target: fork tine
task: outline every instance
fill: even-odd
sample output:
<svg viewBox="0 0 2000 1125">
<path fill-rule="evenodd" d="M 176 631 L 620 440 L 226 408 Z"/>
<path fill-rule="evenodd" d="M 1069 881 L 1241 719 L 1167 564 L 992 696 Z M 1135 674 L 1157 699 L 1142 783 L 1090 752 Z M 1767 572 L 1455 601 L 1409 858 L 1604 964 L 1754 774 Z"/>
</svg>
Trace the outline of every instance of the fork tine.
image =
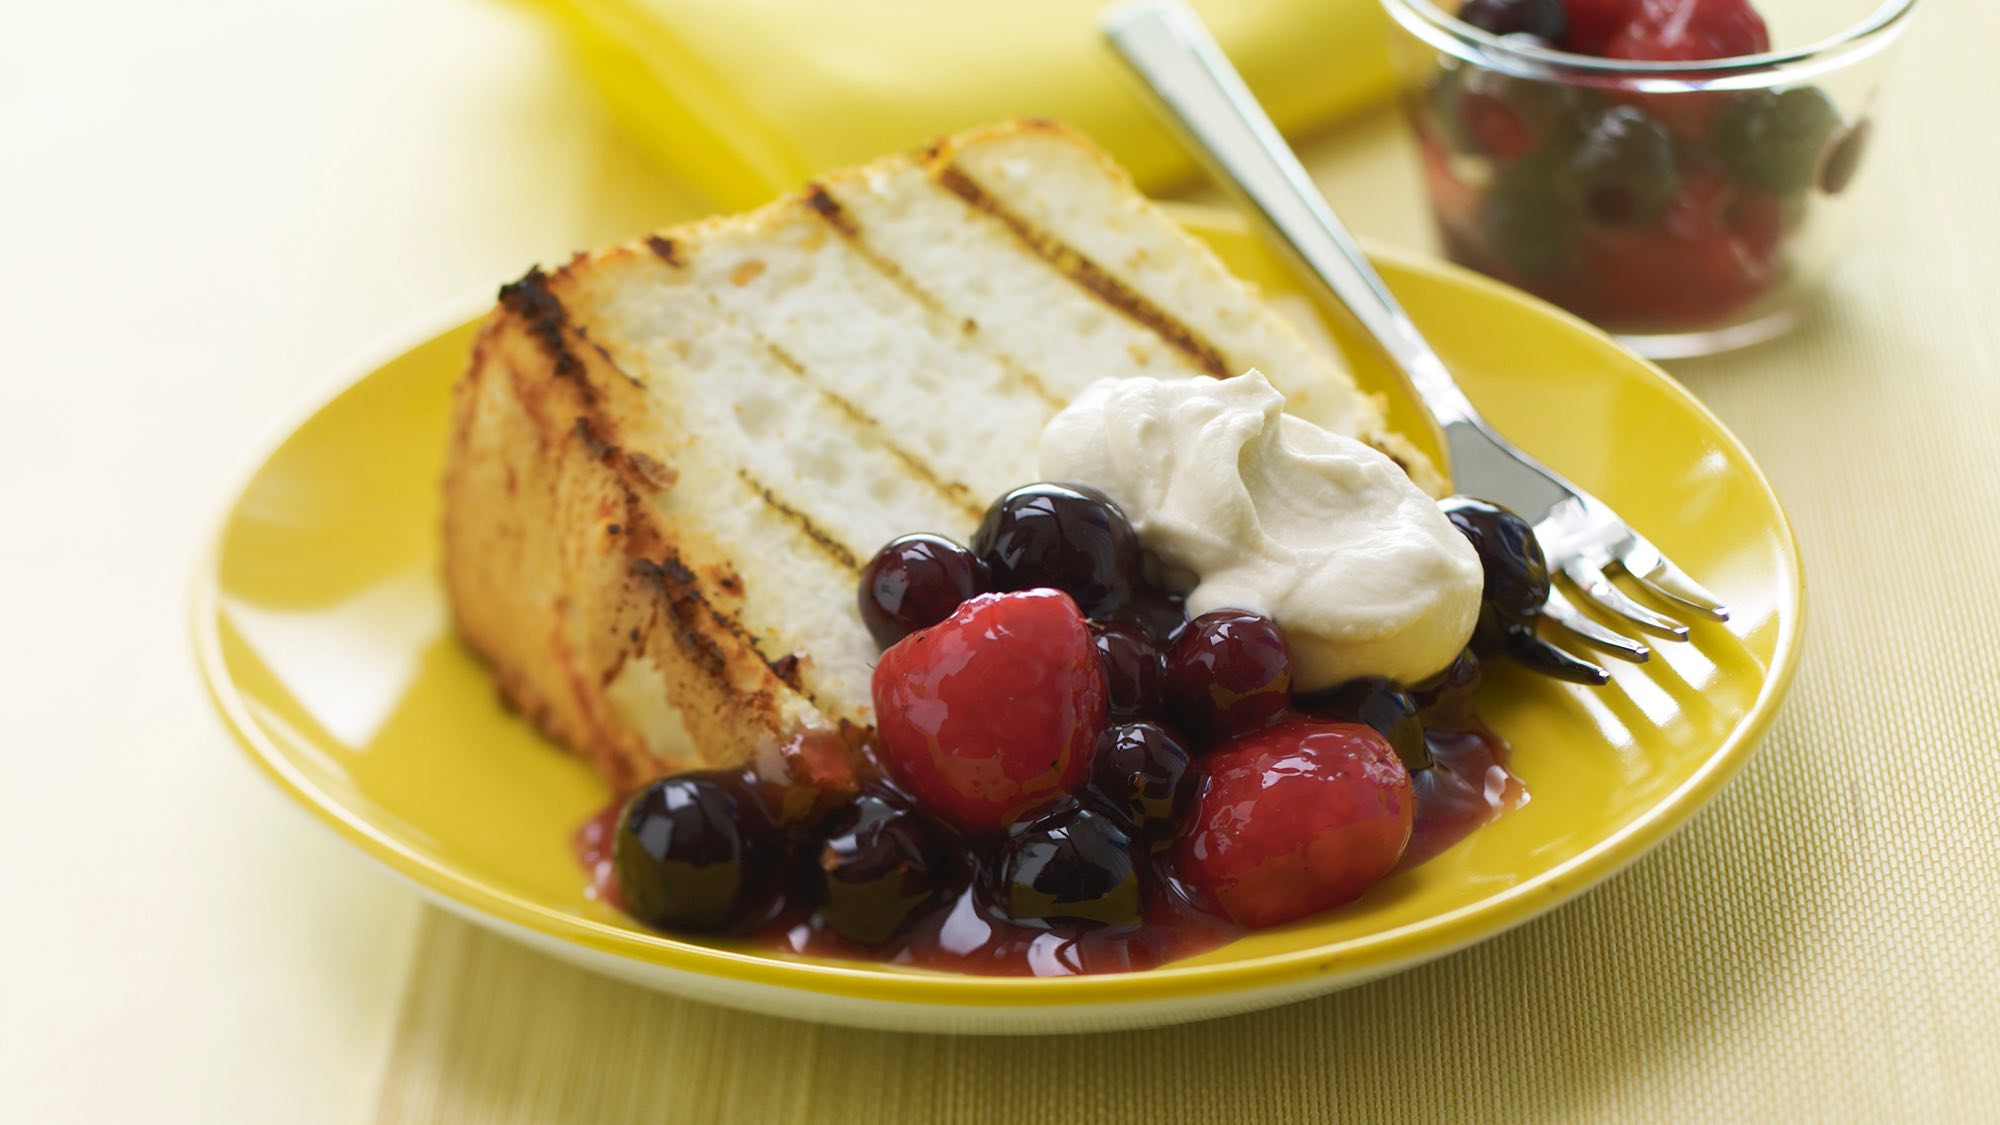
<svg viewBox="0 0 2000 1125">
<path fill-rule="evenodd" d="M 1728 621 L 1728 610 L 1719 599 L 1679 569 L 1648 541 L 1634 533 L 1617 558 L 1625 570 L 1650 591 L 1670 601 L 1679 603 L 1719 621 Z"/>
<path fill-rule="evenodd" d="M 1650 657 L 1651 651 L 1649 647 L 1599 624 L 1585 615 L 1559 590 L 1552 588 L 1542 610 L 1542 616 L 1588 643 L 1634 663 L 1645 663 Z"/>
<path fill-rule="evenodd" d="M 1594 603 L 1608 612 L 1621 616 L 1650 631 L 1678 640 L 1686 640 L 1689 634 L 1686 627 L 1641 605 L 1619 590 L 1598 567 L 1580 558 L 1567 561 L 1562 567 L 1563 573 Z"/>
<path fill-rule="evenodd" d="M 1528 630 L 1508 632 L 1504 639 L 1505 650 L 1516 662 L 1533 671 L 1570 682 L 1591 686 L 1602 686 L 1610 681 L 1610 674 L 1601 666 L 1579 659 Z"/>
</svg>

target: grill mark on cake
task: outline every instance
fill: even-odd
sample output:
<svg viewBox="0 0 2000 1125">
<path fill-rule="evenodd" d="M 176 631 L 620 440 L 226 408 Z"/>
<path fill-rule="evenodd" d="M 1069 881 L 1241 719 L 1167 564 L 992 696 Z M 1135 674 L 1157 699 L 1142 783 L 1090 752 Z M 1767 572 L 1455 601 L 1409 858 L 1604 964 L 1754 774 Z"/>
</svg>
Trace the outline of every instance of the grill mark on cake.
<svg viewBox="0 0 2000 1125">
<path fill-rule="evenodd" d="M 552 360 L 555 376 L 575 382 L 586 404 L 594 403 L 597 395 L 586 377 L 583 364 L 570 349 L 563 332 L 569 321 L 567 310 L 549 287 L 547 275 L 538 266 L 532 268 L 520 280 L 501 287 L 498 296 L 500 305 L 521 319 L 529 333 Z"/>
<path fill-rule="evenodd" d="M 593 419 L 585 415 L 575 418 L 574 431 L 579 440 L 583 443 L 592 457 L 601 463 L 608 464 L 621 452 L 615 445 L 598 435 Z"/>
<path fill-rule="evenodd" d="M 974 318 L 960 315 L 945 307 L 934 294 L 920 286 L 898 263 L 884 255 L 866 240 L 852 214 L 819 183 L 809 184 L 803 199 L 809 209 L 827 223 L 861 259 L 912 301 L 947 325 L 955 325 L 966 338 L 977 338 L 978 324 Z M 1040 378 L 1004 352 L 981 345 L 977 349 L 987 355 L 1054 412 L 1066 406 L 1065 401 L 1051 394 Z"/>
<path fill-rule="evenodd" d="M 759 658 L 769 668 L 770 662 L 756 645 L 756 639 L 735 618 L 717 612 L 703 593 L 698 577 L 671 548 L 666 548 L 658 561 L 637 558 L 629 564 L 631 572 L 652 583 L 665 600 L 668 611 L 666 619 L 676 645 L 713 684 L 722 698 L 735 700 L 737 705 L 762 713 L 766 727 L 776 722 L 775 702 L 768 691 L 740 691 L 730 676 L 726 652 L 700 627 L 702 619 L 722 629 Z"/>
<path fill-rule="evenodd" d="M 914 302 L 934 314 L 949 315 L 933 294 L 921 287 L 893 260 L 885 257 L 862 237 L 858 224 L 850 213 L 819 183 L 808 186 L 805 201 L 811 211 L 826 222 L 871 267 Z"/>
<path fill-rule="evenodd" d="M 680 246 L 673 238 L 654 233 L 646 236 L 645 243 L 654 254 L 668 265 L 678 268 L 684 264 Z"/>
<path fill-rule="evenodd" d="M 621 647 L 615 655 L 612 662 L 599 677 L 599 690 L 601 691 L 609 687 L 623 671 L 633 653 L 631 647 Z"/>
<path fill-rule="evenodd" d="M 589 344 L 608 368 L 634 386 L 643 389 L 646 385 L 643 381 L 621 367 L 604 345 L 591 336 L 586 326 L 572 323 L 570 326 L 578 338 Z"/>
<path fill-rule="evenodd" d="M 695 577 L 669 549 L 658 562 L 648 559 L 634 559 L 628 564 L 632 573 L 652 584 L 665 600 L 668 611 L 666 619 L 676 645 L 698 669 L 715 681 L 724 692 L 733 692 L 733 685 L 728 681 L 726 657 L 714 640 L 701 630 L 698 623 L 707 607 Z"/>
<path fill-rule="evenodd" d="M 1411 467 L 1402 457 L 1391 451 L 1378 441 L 1367 441 L 1366 444 L 1392 461 L 1397 467 L 1403 471 L 1406 477 L 1411 476 Z"/>
<path fill-rule="evenodd" d="M 1010 362 L 1002 362 L 1009 375 L 1017 379 L 1053 413 L 1059 411 L 1066 405 L 1065 401 L 1052 394 L 1041 380 L 1031 371 Z"/>
<path fill-rule="evenodd" d="M 764 654 L 762 641 L 735 616 L 716 607 L 705 594 L 699 577 L 672 548 L 663 548 L 659 560 L 635 559 L 629 564 L 633 573 L 652 583 L 663 595 L 669 611 L 668 620 L 676 643 L 726 694 L 742 695 L 728 677 L 727 658 L 721 647 L 698 626 L 699 619 L 705 618 L 710 624 L 728 634 L 764 665 L 774 677 L 818 708 L 824 709 L 818 697 L 803 685 L 800 669 L 802 654 L 791 651 L 774 658 Z M 754 693 L 768 709 L 771 700 L 767 692 Z"/>
<path fill-rule="evenodd" d="M 822 183 L 815 181 L 807 185 L 804 198 L 806 205 L 844 237 L 852 239 L 858 237 L 859 229 L 852 217 L 838 201 L 830 194 Z"/>
<path fill-rule="evenodd" d="M 766 661 L 775 676 L 794 690 L 804 694 L 799 674 L 799 670 L 803 655 L 798 652 L 790 652 L 774 661 Z"/>
<path fill-rule="evenodd" d="M 860 565 L 854 552 L 817 525 L 807 514 L 779 499 L 773 490 L 746 469 L 739 468 L 736 475 L 755 492 L 766 506 L 790 522 L 825 554 L 847 569 L 858 573 Z"/>
<path fill-rule="evenodd" d="M 624 461 L 627 466 L 652 492 L 663 492 L 675 485 L 679 478 L 679 470 L 641 451 L 626 451 Z"/>
<path fill-rule="evenodd" d="M 891 438 L 882 423 L 853 402 L 816 380 L 804 364 L 774 341 L 757 334 L 757 339 L 781 366 L 813 388 L 816 393 L 854 426 L 873 439 L 915 477 L 948 501 L 970 514 L 975 520 L 983 516 L 984 511 L 967 485 L 946 478 L 917 455 Z"/>
<path fill-rule="evenodd" d="M 501 288 L 498 299 L 501 306 L 521 319 L 528 333 L 552 360 L 554 374 L 575 384 L 586 408 L 595 408 L 600 393 L 589 379 L 587 366 L 570 346 L 567 336 L 571 335 L 591 348 L 608 369 L 635 387 L 644 388 L 646 384 L 619 365 L 605 346 L 591 336 L 586 326 L 572 320 L 566 308 L 550 289 L 548 276 L 537 265 L 519 280 Z"/>
<path fill-rule="evenodd" d="M 1226 378 L 1230 369 L 1219 351 L 1195 331 L 1127 285 L 1088 256 L 1013 212 L 955 164 L 944 163 L 932 170 L 938 185 L 965 201 L 970 207 L 1002 223 L 1026 247 L 1059 273 L 1115 311 L 1149 329 L 1212 376 Z"/>
</svg>

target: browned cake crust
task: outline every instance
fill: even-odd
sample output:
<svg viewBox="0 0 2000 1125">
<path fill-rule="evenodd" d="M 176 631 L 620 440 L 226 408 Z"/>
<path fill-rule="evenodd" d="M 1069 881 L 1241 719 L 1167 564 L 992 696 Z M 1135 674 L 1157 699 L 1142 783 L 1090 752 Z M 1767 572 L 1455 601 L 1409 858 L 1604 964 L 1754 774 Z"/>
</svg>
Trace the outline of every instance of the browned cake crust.
<svg viewBox="0 0 2000 1125">
<path fill-rule="evenodd" d="M 871 720 L 865 684 L 874 656 L 852 606 L 859 565 L 888 535 L 927 529 L 966 538 L 988 497 L 1032 477 L 1039 422 L 1101 374 L 1228 374 L 1257 363 L 1290 395 L 1317 400 L 1346 431 L 1390 449 L 1427 485 L 1436 472 L 1382 425 L 1378 408 L 1139 195 L 1097 149 L 1059 125 L 1014 122 L 943 141 L 926 152 L 832 175 L 802 194 L 746 215 L 705 221 L 576 258 L 553 272 L 534 271 L 501 291 L 456 392 L 445 486 L 444 575 L 460 634 L 493 669 L 503 696 L 555 740 L 584 755 L 619 789 L 675 769 L 739 764 L 807 727 L 834 728 L 857 737 Z M 997 371 L 987 385 L 948 388 L 974 424 L 1012 411 L 1008 441 L 989 444 L 991 462 L 951 461 L 952 445 L 899 443 L 911 409 L 936 366 L 895 374 L 903 386 L 849 385 L 870 361 L 839 368 L 837 350 L 804 361 L 841 323 L 806 334 L 800 299 L 838 306 L 873 286 L 885 350 L 919 339 L 952 378 Z M 819 421 L 776 444 L 733 426 L 732 383 L 758 379 Z M 801 436 L 844 440 L 854 465 L 876 465 L 869 489 L 831 490 L 793 459 L 770 469 L 764 459 L 798 444 Z M 1128 240 L 1094 259 L 1045 228 L 1079 214 Z M 708 310 L 733 321 L 735 352 L 689 338 L 711 332 Z M 997 305 L 982 280 L 991 273 L 1041 295 Z M 932 229 L 965 257 L 926 257 Z M 1033 221 L 1022 210 L 1045 205 L 1069 209 Z"/>
<path fill-rule="evenodd" d="M 663 527 L 650 501 L 675 485 L 676 470 L 644 451 L 624 448 L 627 433 L 644 433 L 658 426 L 644 393 L 568 320 L 562 300 L 567 270 L 551 276 L 536 270 L 506 288 L 478 338 L 467 373 L 455 391 L 454 422 L 445 483 L 445 577 L 460 634 L 493 667 L 502 697 L 557 741 L 584 754 L 613 787 L 624 788 L 676 767 L 741 763 L 800 716 L 793 690 L 783 681 L 797 661 L 767 661 L 730 612 L 729 602 L 742 595 L 742 580 L 723 566 L 698 574 L 687 561 L 686 530 Z M 660 690 L 672 698 L 697 759 L 663 760 L 647 752 L 643 733 L 613 709 L 604 691 L 628 661 L 644 654 L 660 669 Z"/>
</svg>

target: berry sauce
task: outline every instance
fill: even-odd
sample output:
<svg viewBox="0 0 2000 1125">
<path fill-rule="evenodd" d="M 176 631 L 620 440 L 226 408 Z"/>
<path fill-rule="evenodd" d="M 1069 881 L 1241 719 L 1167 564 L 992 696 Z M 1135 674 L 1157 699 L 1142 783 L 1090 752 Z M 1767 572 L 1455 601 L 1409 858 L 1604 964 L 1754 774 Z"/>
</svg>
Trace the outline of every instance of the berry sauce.
<svg viewBox="0 0 2000 1125">
<path fill-rule="evenodd" d="M 758 932 L 757 938 L 785 951 L 827 957 L 882 961 L 921 968 L 983 975 L 1054 976 L 1142 970 L 1220 946 L 1243 932 L 1237 927 L 1198 908 L 1177 883 L 1154 874 L 1141 921 L 1137 926 L 1024 925 L 1004 917 L 969 882 L 912 922 L 905 933 L 887 945 L 870 948 L 849 942 L 825 928 L 815 913 L 793 914 Z"/>
<path fill-rule="evenodd" d="M 1475 720 L 1461 729 L 1427 728 L 1426 735 L 1432 766 L 1411 775 L 1417 804 L 1412 835 L 1396 870 L 1405 870 L 1438 855 L 1507 810 L 1525 805 L 1530 795 L 1521 781 L 1506 768 L 1511 749 L 1499 736 Z"/>
<path fill-rule="evenodd" d="M 978 877 L 962 877 L 932 905 L 919 911 L 898 936 L 879 946 L 864 946 L 834 933 L 815 909 L 795 896 L 780 898 L 742 938 L 749 943 L 792 953 L 983 975 L 1054 976 L 1143 970 L 1214 949 L 1246 932 L 1195 902 L 1171 871 L 1171 852 L 1154 853 L 1144 862 L 1145 906 L 1139 925 L 1119 927 L 1053 923 L 1030 926 L 1005 918 L 979 889 Z M 1506 767 L 1509 749 L 1504 741 L 1475 719 L 1448 730 L 1434 717 L 1426 732 L 1432 766 L 1412 775 L 1416 805 L 1412 837 L 1396 870 L 1405 870 L 1440 854 L 1507 809 L 1526 804 L 1528 791 Z M 572 845 L 589 877 L 587 896 L 622 910 L 612 858 L 618 819 L 624 805 L 623 796 L 578 827 Z M 856 773 L 873 777 L 879 771 L 864 747 Z"/>
<path fill-rule="evenodd" d="M 576 829 L 571 838 L 572 847 L 590 879 L 585 889 L 586 897 L 603 902 L 623 912 L 625 908 L 619 890 L 614 861 L 615 839 L 619 817 L 627 797 L 621 796 L 592 816 Z"/>
</svg>

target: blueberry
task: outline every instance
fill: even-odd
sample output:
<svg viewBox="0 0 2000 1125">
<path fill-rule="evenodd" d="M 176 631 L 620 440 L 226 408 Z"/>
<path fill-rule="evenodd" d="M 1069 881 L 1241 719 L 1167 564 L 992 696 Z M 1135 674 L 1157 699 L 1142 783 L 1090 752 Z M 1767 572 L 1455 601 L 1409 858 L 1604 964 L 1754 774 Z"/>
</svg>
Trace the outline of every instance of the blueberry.
<svg viewBox="0 0 2000 1125">
<path fill-rule="evenodd" d="M 1154 713 L 1159 708 L 1163 676 L 1162 658 L 1158 650 L 1138 629 L 1127 625 L 1094 623 L 1091 627 L 1098 658 L 1107 682 L 1109 712 L 1116 717 L 1132 717 Z"/>
<path fill-rule="evenodd" d="M 1170 840 L 1192 798 L 1196 780 L 1187 748 L 1169 731 L 1155 722 L 1141 721 L 1109 727 L 1098 740 L 1093 759 L 1091 785 L 1100 798 L 1128 818 L 1140 837 L 1162 845 Z"/>
<path fill-rule="evenodd" d="M 1820 171 L 1819 187 L 1826 195 L 1838 195 L 1848 187 L 1857 171 L 1871 132 L 1870 122 L 1865 117 L 1844 131 L 1829 151 Z"/>
<path fill-rule="evenodd" d="M 718 771 L 679 774 L 652 782 L 632 796 L 621 815 L 613 853 L 617 882 L 626 910 L 640 921 L 659 928 L 699 932 L 718 932 L 738 927 L 769 899 L 783 847 L 779 832 L 757 796 L 739 776 Z"/>
<path fill-rule="evenodd" d="M 833 931 L 868 946 L 888 941 L 920 908 L 935 900 L 956 870 L 942 832 L 900 798 L 888 793 L 867 792 L 831 812 L 815 833 L 815 844 L 808 852 L 806 878 L 816 894 L 820 914 Z"/>
<path fill-rule="evenodd" d="M 1153 588 L 1142 588 L 1134 593 L 1130 601 L 1114 618 L 1116 622 L 1136 627 L 1156 646 L 1169 646 L 1187 622 L 1185 596 Z"/>
<path fill-rule="evenodd" d="M 1412 771 L 1429 768 L 1431 760 L 1417 701 L 1401 684 L 1383 677 L 1364 677 L 1297 699 L 1297 705 L 1310 714 L 1341 721 L 1360 723 L 1377 731 L 1390 743 L 1405 766 Z"/>
<path fill-rule="evenodd" d="M 1423 713 L 1453 718 L 1463 718 L 1469 715 L 1471 703 L 1483 679 L 1480 659 L 1471 648 L 1464 649 L 1448 668 L 1434 676 L 1410 687 L 1409 692 Z"/>
<path fill-rule="evenodd" d="M 986 566 L 965 547 L 939 536 L 918 534 L 900 537 L 885 545 L 863 569 L 859 589 L 859 606 L 862 619 L 879 646 L 886 649 L 910 633 L 935 625 L 951 615 L 961 602 L 983 591 L 987 582 Z"/>
<path fill-rule="evenodd" d="M 1491 118 L 1502 108 L 1528 134 L 1527 152 L 1546 152 L 1556 156 L 1568 152 L 1582 139 L 1586 125 L 1595 117 L 1598 99 L 1594 93 L 1565 83 L 1538 80 L 1487 69 L 1468 67 L 1462 79 L 1458 111 L 1461 125 L 1475 131 L 1483 116 Z M 1492 139 L 1482 146 L 1474 135 L 1475 150 L 1493 147 Z"/>
<path fill-rule="evenodd" d="M 1558 42 L 1566 35 L 1568 23 L 1566 10 L 1561 0 L 1466 0 L 1457 13 L 1460 20 L 1496 35 L 1525 33 L 1551 43 Z"/>
<path fill-rule="evenodd" d="M 1588 217 L 1608 225 L 1639 225 L 1658 218 L 1671 202 L 1678 187 L 1678 166 L 1673 139 L 1666 127 L 1643 111 L 1630 106 L 1617 106 L 1598 114 L 1564 162 L 1562 187 Z"/>
<path fill-rule="evenodd" d="M 1488 609 L 1502 622 L 1522 622 L 1538 615 L 1550 592 L 1550 578 L 1546 560 L 1532 527 L 1511 511 L 1482 500 L 1456 496 L 1440 502 L 1447 519 L 1472 543 L 1484 571 L 1482 617 Z"/>
<path fill-rule="evenodd" d="M 1478 149 L 1460 113 L 1459 104 L 1471 68 L 1448 59 L 1427 80 L 1415 96 L 1420 104 L 1414 118 L 1430 125 L 1437 141 L 1445 148 L 1460 153 L 1476 153 Z"/>
<path fill-rule="evenodd" d="M 1110 617 L 1126 605 L 1140 579 L 1141 559 L 1138 539 L 1125 515 L 1104 494 L 1086 486 L 1040 483 L 1013 490 L 991 505 L 974 537 L 972 548 L 990 570 L 994 589 L 1007 592 L 1048 586 L 1069 593 L 1087 617 Z"/>
<path fill-rule="evenodd" d="M 1558 191 L 1555 156 L 1544 151 L 1500 170 L 1481 204 L 1480 224 L 1487 247 L 1504 266 L 1529 279 L 1546 278 L 1560 272 L 1574 258 L 1574 213 Z"/>
<path fill-rule="evenodd" d="M 1186 728 L 1213 737 L 1224 737 L 1259 727 L 1276 718 L 1288 706 L 1291 681 L 1289 653 L 1282 633 L 1270 618 L 1243 610 L 1220 610 L 1197 617 L 1182 631 L 1166 658 L 1166 709 Z"/>
<path fill-rule="evenodd" d="M 1785 195 L 1802 190 L 1812 183 L 1823 151 L 1840 122 L 1840 115 L 1828 96 L 1817 87 L 1798 87 L 1778 92 L 1759 90 L 1739 94 L 1722 113 L 1716 128 L 1714 144 L 1718 157 L 1733 174 L 1747 184 Z"/>
<path fill-rule="evenodd" d="M 1139 920 L 1142 902 L 1139 877 L 1129 836 L 1107 815 L 1079 805 L 1070 805 L 1015 827 L 1003 841 L 996 868 L 996 891 L 1002 911 L 1015 921 L 1028 924 L 1075 923 L 1102 925 L 1131 925 Z"/>
</svg>

